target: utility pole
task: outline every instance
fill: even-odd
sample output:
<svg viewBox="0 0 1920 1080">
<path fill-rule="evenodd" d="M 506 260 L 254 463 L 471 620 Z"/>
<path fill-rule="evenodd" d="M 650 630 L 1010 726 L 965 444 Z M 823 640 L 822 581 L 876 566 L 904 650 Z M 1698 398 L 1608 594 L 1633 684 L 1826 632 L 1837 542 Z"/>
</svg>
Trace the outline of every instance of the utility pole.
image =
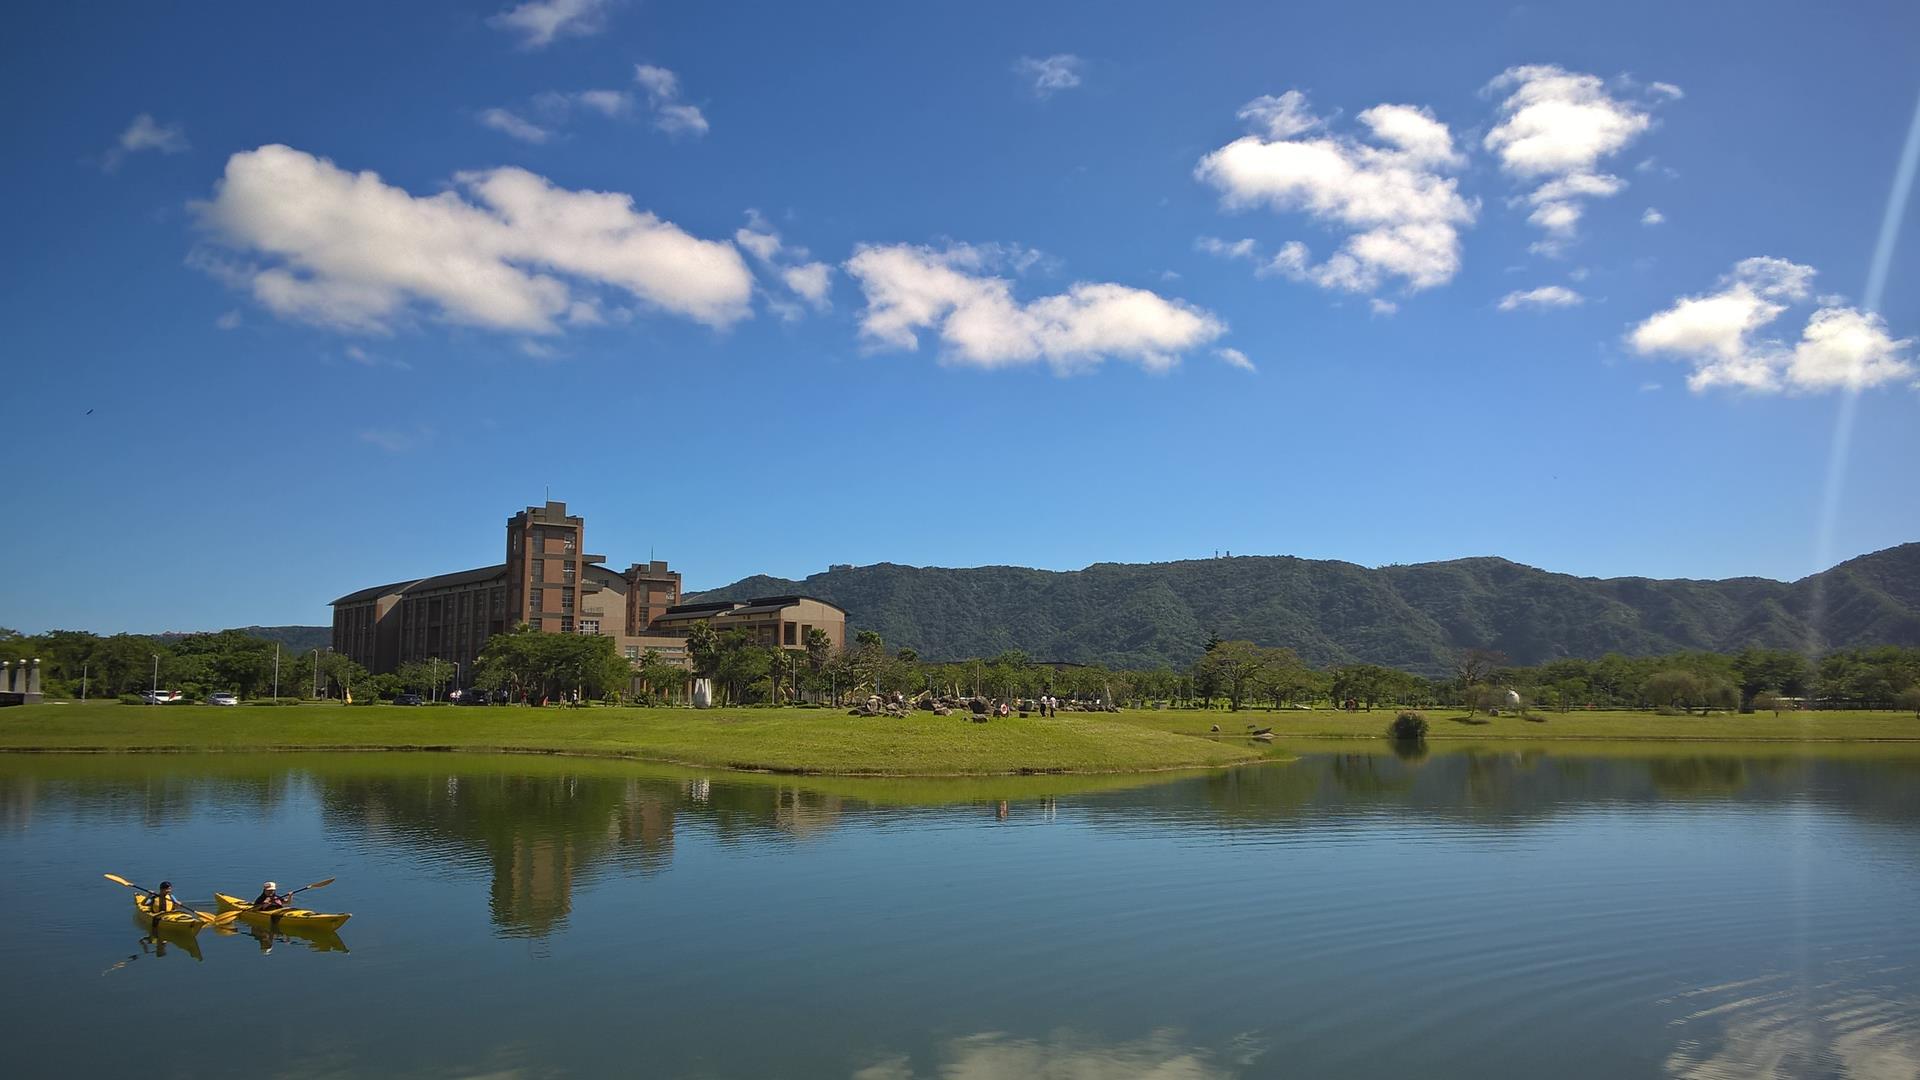
<svg viewBox="0 0 1920 1080">
<path fill-rule="evenodd" d="M 151 689 L 153 694 L 157 697 L 157 675 L 159 659 L 158 654 L 152 654 L 153 663 L 152 684 Z"/>
</svg>

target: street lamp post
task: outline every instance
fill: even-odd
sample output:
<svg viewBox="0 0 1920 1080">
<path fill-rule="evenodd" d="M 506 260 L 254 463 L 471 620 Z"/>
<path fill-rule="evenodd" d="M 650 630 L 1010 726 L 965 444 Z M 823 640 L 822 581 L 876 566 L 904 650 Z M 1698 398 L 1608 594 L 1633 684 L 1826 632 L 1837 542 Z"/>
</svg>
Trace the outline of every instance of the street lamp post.
<svg viewBox="0 0 1920 1080">
<path fill-rule="evenodd" d="M 279 697 L 280 646 L 276 643 L 274 658 L 273 696 L 276 701 Z"/>
<path fill-rule="evenodd" d="M 430 703 L 437 703 L 437 696 L 438 684 L 437 673 L 438 657 L 431 658 L 432 681 L 430 688 Z"/>
<path fill-rule="evenodd" d="M 152 654 L 153 663 L 151 692 L 157 699 L 157 677 L 159 658 L 158 654 Z"/>
</svg>

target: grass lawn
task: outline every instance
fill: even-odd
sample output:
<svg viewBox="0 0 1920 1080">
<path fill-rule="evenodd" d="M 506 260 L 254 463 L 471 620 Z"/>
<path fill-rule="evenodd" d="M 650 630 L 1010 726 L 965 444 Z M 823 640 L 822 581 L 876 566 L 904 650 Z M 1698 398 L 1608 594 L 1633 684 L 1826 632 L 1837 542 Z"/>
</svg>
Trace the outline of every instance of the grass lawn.
<svg viewBox="0 0 1920 1080">
<path fill-rule="evenodd" d="M 877 776 L 968 776 L 1049 773 L 1118 773 L 1212 767 L 1265 758 L 1257 746 L 1193 738 L 1105 715 L 996 719 L 984 724 L 920 712 L 907 719 L 861 718 L 826 709 L 695 710 L 631 708 L 560 709 L 308 705 L 280 707 L 143 706 L 88 701 L 0 710 L 0 750 L 215 751 L 314 749 L 422 749 L 553 752 L 629 757 L 695 766 L 779 772 Z"/>
<path fill-rule="evenodd" d="M 1522 740 L 1532 742 L 1571 740 L 1795 742 L 1920 741 L 1920 718 L 1909 712 L 1863 711 L 1733 714 L 1666 716 L 1648 712 L 1604 711 L 1562 713 L 1538 711 L 1531 717 L 1477 715 L 1469 719 L 1460 708 L 1420 709 L 1430 722 L 1429 741 L 1467 741 Z M 1351 713 L 1331 710 L 1240 710 L 1129 711 L 1117 715 L 1121 721 L 1172 734 L 1205 736 L 1239 745 L 1249 724 L 1272 728 L 1276 736 L 1286 740 L 1380 738 L 1398 709 L 1386 708 Z M 1215 736 L 1208 729 L 1216 724 L 1223 730 Z"/>
</svg>

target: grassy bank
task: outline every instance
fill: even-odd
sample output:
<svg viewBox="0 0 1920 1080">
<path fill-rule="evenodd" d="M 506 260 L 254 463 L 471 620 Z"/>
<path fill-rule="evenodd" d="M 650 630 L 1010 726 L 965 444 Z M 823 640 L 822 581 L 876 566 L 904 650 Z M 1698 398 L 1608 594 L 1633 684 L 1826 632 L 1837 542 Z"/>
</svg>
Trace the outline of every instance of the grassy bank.
<svg viewBox="0 0 1920 1080">
<path fill-rule="evenodd" d="M 307 705 L 285 707 L 139 706 L 92 702 L 13 708 L 0 712 L 0 750 L 209 751 L 364 749 L 424 749 L 550 752 L 618 756 L 712 768 L 870 776 L 970 776 L 1033 773 L 1119 773 L 1211 767 L 1261 759 L 1256 748 L 1185 736 L 1103 715 L 1070 715 L 1048 720 L 1012 718 L 977 724 L 963 718 L 917 713 L 909 719 L 859 718 L 828 710 L 545 709 Z"/>
<path fill-rule="evenodd" d="M 1721 742 L 1823 742 L 1886 741 L 1920 742 L 1920 719 L 1909 712 L 1806 712 L 1669 716 L 1646 712 L 1608 711 L 1580 712 L 1536 712 L 1532 717 L 1467 715 L 1459 709 L 1421 709 L 1430 722 L 1429 741 L 1470 741 L 1519 740 L 1534 742 L 1580 739 L 1636 741 Z M 1241 743 L 1249 726 L 1270 727 L 1281 740 L 1380 738 L 1397 709 L 1379 708 L 1372 711 L 1294 710 L 1133 711 L 1117 714 L 1121 721 L 1157 731 Z"/>
</svg>

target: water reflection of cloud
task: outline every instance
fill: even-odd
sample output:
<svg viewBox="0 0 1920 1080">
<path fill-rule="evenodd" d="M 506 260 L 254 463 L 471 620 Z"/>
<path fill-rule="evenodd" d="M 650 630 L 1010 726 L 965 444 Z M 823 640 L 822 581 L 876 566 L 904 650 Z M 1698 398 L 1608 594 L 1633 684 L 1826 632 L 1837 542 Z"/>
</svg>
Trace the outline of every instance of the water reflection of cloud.
<svg viewBox="0 0 1920 1080">
<path fill-rule="evenodd" d="M 935 1064 L 922 1074 L 907 1055 L 889 1057 L 853 1072 L 853 1080 L 914 1080 L 922 1076 L 954 1080 L 1225 1080 L 1230 1080 L 1262 1053 L 1264 1046 L 1244 1036 L 1223 1054 L 1180 1044 L 1170 1032 L 1160 1031 L 1138 1040 L 1104 1043 L 1067 1032 L 1057 1032 L 1043 1039 L 1019 1038 L 998 1031 L 951 1039 L 935 1049 Z"/>
<path fill-rule="evenodd" d="M 1688 993 L 1698 1007 L 1672 1022 L 1685 1033 L 1665 1062 L 1666 1072 L 1682 1080 L 1831 1076 L 1870 1080 L 1908 1080 L 1920 1074 L 1920 1002 L 1887 997 L 1888 984 L 1903 981 L 1905 974 L 1867 966 L 1862 962 L 1843 966 L 1840 978 L 1804 987 L 1788 974 L 1744 980 Z"/>
</svg>

